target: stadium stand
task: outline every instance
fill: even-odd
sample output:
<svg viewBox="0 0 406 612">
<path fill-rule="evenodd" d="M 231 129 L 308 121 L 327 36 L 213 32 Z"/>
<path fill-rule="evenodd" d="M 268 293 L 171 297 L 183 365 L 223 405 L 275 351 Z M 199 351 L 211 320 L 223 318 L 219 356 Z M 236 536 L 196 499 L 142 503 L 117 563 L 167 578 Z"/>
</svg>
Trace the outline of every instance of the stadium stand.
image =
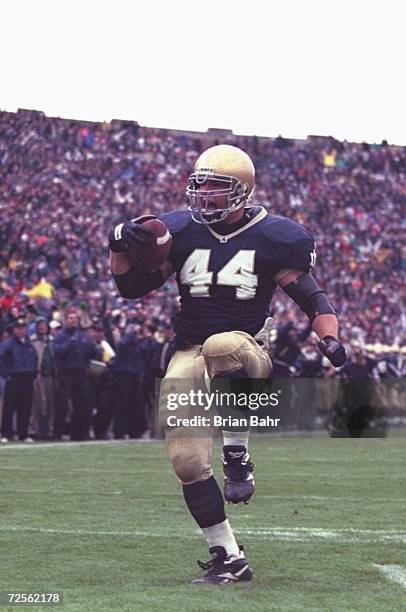
<svg viewBox="0 0 406 612">
<path fill-rule="evenodd" d="M 158 341 L 177 306 L 176 288 L 172 280 L 153 294 L 135 302 L 125 300 L 118 295 L 109 270 L 107 254 L 107 235 L 116 222 L 145 213 L 157 214 L 186 205 L 184 187 L 196 156 L 209 145 L 225 142 L 241 147 L 252 157 L 257 170 L 256 202 L 272 212 L 288 216 L 309 227 L 316 237 L 318 254 L 315 276 L 331 298 L 341 324 L 341 337 L 348 345 L 357 340 L 371 354 L 384 356 L 394 376 L 404 376 L 404 354 L 406 319 L 403 303 L 405 295 L 406 244 L 402 237 L 406 199 L 406 149 L 383 142 L 379 145 L 339 142 L 333 138 L 309 137 L 305 141 L 238 136 L 229 131 L 211 130 L 204 134 L 142 127 L 135 122 L 117 120 L 101 123 L 47 117 L 40 111 L 20 110 L 16 113 L 0 112 L 0 322 L 3 339 L 18 317 L 25 316 L 33 334 L 36 318 L 41 315 L 56 325 L 63 321 L 66 308 L 76 306 L 80 310 L 82 328 L 102 322 L 110 346 L 116 346 L 131 325 L 155 329 Z M 291 321 L 293 304 L 279 291 L 272 304 L 279 330 Z M 299 326 L 306 327 L 305 316 L 299 315 Z"/>
</svg>

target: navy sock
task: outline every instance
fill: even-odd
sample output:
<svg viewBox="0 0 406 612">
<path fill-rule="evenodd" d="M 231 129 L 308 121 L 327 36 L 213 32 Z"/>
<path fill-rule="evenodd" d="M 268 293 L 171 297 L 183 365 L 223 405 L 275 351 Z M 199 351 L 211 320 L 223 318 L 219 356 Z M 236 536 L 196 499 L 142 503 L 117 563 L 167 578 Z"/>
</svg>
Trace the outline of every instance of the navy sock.
<svg viewBox="0 0 406 612">
<path fill-rule="evenodd" d="M 252 382 L 245 369 L 240 369 L 230 373 L 223 373 L 216 376 L 211 379 L 210 389 L 212 393 L 217 392 L 230 392 L 236 395 L 243 394 L 248 394 L 252 392 L 253 387 Z M 237 406 L 234 408 L 238 410 Z"/>
<path fill-rule="evenodd" d="M 209 527 L 222 522 L 226 519 L 223 496 L 214 477 L 213 475 L 209 479 L 188 485 L 183 485 L 183 495 L 190 512 L 197 523 L 202 528 Z"/>
<path fill-rule="evenodd" d="M 247 397 L 245 405 L 236 402 L 228 401 L 225 404 L 219 403 L 216 406 L 219 415 L 224 419 L 232 418 L 236 419 L 245 418 L 249 420 L 250 411 L 248 407 L 248 399 L 253 387 L 252 381 L 245 369 L 240 369 L 230 373 L 222 373 L 212 378 L 210 389 L 212 393 L 216 393 L 234 394 L 236 398 Z M 239 425 L 226 424 L 223 429 L 227 431 L 249 431 L 249 424 L 245 425 L 242 419 Z"/>
</svg>

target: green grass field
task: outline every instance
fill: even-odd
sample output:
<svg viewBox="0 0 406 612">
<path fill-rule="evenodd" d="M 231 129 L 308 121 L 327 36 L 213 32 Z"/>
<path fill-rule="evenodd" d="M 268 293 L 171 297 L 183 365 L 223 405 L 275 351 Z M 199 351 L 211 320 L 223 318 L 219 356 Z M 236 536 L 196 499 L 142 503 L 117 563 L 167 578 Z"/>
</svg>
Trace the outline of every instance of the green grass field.
<svg viewBox="0 0 406 612">
<path fill-rule="evenodd" d="M 250 448 L 256 467 L 257 492 L 250 505 L 228 506 L 228 514 L 256 574 L 252 583 L 220 587 L 190 585 L 190 581 L 200 573 L 196 559 L 208 560 L 207 546 L 186 509 L 180 488 L 170 469 L 163 442 L 4 445 L 0 449 L 0 530 L 1 552 L 0 591 L 64 591 L 64 610 L 181 612 L 252 611 L 335 611 L 406 610 L 406 441 L 404 437 L 356 440 L 323 437 L 257 437 L 252 440 Z M 218 444 L 215 464 L 216 474 L 221 475 Z"/>
</svg>

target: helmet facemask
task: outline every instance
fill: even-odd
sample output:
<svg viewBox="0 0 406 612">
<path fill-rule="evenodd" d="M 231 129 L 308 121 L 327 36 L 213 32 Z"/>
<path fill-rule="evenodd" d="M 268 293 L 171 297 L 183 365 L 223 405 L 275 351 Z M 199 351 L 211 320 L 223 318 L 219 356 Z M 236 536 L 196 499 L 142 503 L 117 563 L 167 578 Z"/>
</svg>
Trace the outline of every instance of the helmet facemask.
<svg viewBox="0 0 406 612">
<path fill-rule="evenodd" d="M 243 207 L 246 203 L 248 199 L 248 186 L 241 183 L 236 177 L 220 174 L 215 174 L 213 169 L 200 168 L 189 176 L 189 182 L 186 190 L 186 194 L 189 201 L 189 209 L 194 220 L 199 223 L 209 225 L 223 221 L 229 217 L 229 215 Z M 214 210 L 210 210 L 209 204 L 217 198 L 227 196 L 228 207 Z M 221 184 L 221 188 L 209 189 L 201 188 L 210 180 Z"/>
</svg>

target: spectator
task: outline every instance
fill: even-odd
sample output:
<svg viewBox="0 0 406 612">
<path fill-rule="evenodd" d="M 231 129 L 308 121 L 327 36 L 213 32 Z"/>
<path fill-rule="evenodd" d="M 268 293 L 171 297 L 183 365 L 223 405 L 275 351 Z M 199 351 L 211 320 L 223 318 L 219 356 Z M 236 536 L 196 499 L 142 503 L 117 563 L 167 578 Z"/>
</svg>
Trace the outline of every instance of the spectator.
<svg viewBox="0 0 406 612">
<path fill-rule="evenodd" d="M 52 338 L 50 334 L 50 328 L 47 319 L 43 317 L 37 317 L 35 324 L 35 334 L 31 336 L 31 342 L 36 352 L 38 360 L 38 374 L 34 382 L 34 392 L 33 407 L 30 426 L 31 432 L 37 437 L 43 439 L 50 439 L 53 437 L 55 414 L 55 379 L 56 369 Z"/>
<path fill-rule="evenodd" d="M 54 342 L 54 349 L 57 371 L 57 405 L 54 434 L 56 439 L 60 439 L 65 431 L 69 399 L 72 404 L 72 411 L 70 427 L 70 434 L 71 440 L 85 440 L 89 438 L 91 419 L 86 370 L 92 358 L 101 359 L 101 353 L 94 342 L 85 333 L 79 329 L 79 318 L 76 309 L 68 311 L 65 327 L 56 336 Z"/>
<path fill-rule="evenodd" d="M 161 331 L 160 339 L 160 345 L 158 355 L 158 361 L 156 375 L 158 377 L 163 377 L 166 370 L 167 364 L 170 360 L 173 334 L 173 329 L 171 325 L 165 325 Z"/>
<path fill-rule="evenodd" d="M 298 373 L 296 363 L 301 354 L 301 343 L 308 337 L 311 332 L 311 327 L 309 324 L 303 331 L 299 332 L 291 321 L 278 329 L 274 350 L 273 352 L 274 376 L 279 377 L 287 377 Z"/>
<path fill-rule="evenodd" d="M 181 182 L 186 182 L 191 164 L 201 150 L 215 143 L 218 134 L 189 134 L 143 127 L 131 122 L 113 121 L 107 124 L 51 118 L 33 110 L 0 114 L 0 204 L 2 219 L 0 230 L 0 331 L 8 329 L 18 317 L 24 316 L 33 326 L 36 316 L 43 315 L 54 325 L 71 305 L 81 309 L 82 323 L 89 324 L 94 317 L 109 321 L 109 342 L 112 347 L 120 342 L 128 325 L 134 320 L 141 325 L 141 335 L 148 335 L 148 325 L 166 325 L 177 308 L 173 279 L 152 295 L 130 303 L 118 296 L 110 275 L 106 254 L 106 235 L 116 221 L 146 213 L 158 214 L 186 204 Z M 404 359 L 398 364 L 405 341 L 406 317 L 402 303 L 405 291 L 402 273 L 406 267 L 406 248 L 400 239 L 404 226 L 404 209 L 406 201 L 406 148 L 386 144 L 374 145 L 340 142 L 332 138 L 310 138 L 300 141 L 236 136 L 229 132 L 221 136 L 221 141 L 240 146 L 253 158 L 257 171 L 255 201 L 273 213 L 285 215 L 308 226 L 317 239 L 319 257 L 314 274 L 331 298 L 341 323 L 340 338 L 347 344 L 356 339 L 368 344 L 397 345 L 396 368 L 404 377 Z M 286 375 L 298 374 L 292 338 L 297 332 L 292 330 L 279 340 L 274 356 Z M 293 305 L 279 290 L 273 302 L 274 314 L 280 332 L 289 322 Z M 299 312 L 298 329 L 305 329 L 305 319 Z"/>
<path fill-rule="evenodd" d="M 28 434 L 28 429 L 32 406 L 34 381 L 37 371 L 38 360 L 36 352 L 27 335 L 27 322 L 21 318 L 15 321 L 11 337 L 0 344 L 0 365 L 2 374 L 6 379 L 4 403 L 1 430 L 1 440 L 4 444 L 13 438 L 13 415 L 17 413 L 17 435 L 19 440 L 29 443 L 34 441 Z"/>
<path fill-rule="evenodd" d="M 160 376 L 161 369 L 161 365 L 160 361 L 162 348 L 160 342 L 158 342 L 155 336 L 157 329 L 155 325 L 151 324 L 146 324 L 144 331 L 144 336 L 142 340 L 143 353 L 145 357 L 144 371 L 141 383 L 142 387 L 142 401 L 147 420 L 150 430 L 154 421 L 153 415 L 155 400 L 156 379 Z"/>
<path fill-rule="evenodd" d="M 92 422 L 94 435 L 96 439 L 107 439 L 109 428 L 112 421 L 112 388 L 111 390 L 112 377 L 109 365 L 115 357 L 115 352 L 105 337 L 105 328 L 102 323 L 98 321 L 94 321 L 89 333 L 96 344 L 102 355 L 102 359 L 101 363 L 105 365 L 104 370 L 99 363 L 98 371 L 89 377 L 89 383 L 92 413 L 93 417 Z"/>
<path fill-rule="evenodd" d="M 339 373 L 340 379 L 340 391 L 333 415 L 332 436 L 349 435 L 353 437 L 359 437 L 366 434 L 370 435 L 373 430 L 378 437 L 386 435 L 386 421 L 383 408 L 378 400 L 379 381 L 379 373 L 377 367 L 377 361 L 368 357 L 362 344 L 358 341 L 353 341 L 350 346 L 350 354 L 346 362 L 341 368 Z"/>
<path fill-rule="evenodd" d="M 113 366 L 113 380 L 112 384 L 114 401 L 113 408 L 113 430 L 115 439 L 121 439 L 128 435 L 132 438 L 140 438 L 147 428 L 146 409 L 142 384 L 145 374 L 145 350 L 139 335 L 139 328 L 133 326 L 117 345 L 117 354 Z"/>
</svg>

